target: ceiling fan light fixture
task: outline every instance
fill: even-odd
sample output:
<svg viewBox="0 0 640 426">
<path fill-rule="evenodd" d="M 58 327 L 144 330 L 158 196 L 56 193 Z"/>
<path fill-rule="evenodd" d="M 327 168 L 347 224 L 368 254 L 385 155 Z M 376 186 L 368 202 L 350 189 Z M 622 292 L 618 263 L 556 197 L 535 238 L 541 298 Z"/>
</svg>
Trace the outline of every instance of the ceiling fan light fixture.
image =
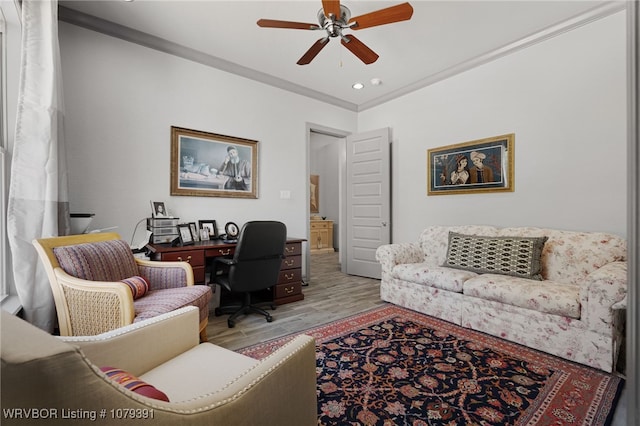
<svg viewBox="0 0 640 426">
<path fill-rule="evenodd" d="M 364 88 L 364 84 L 360 82 L 357 82 L 352 85 L 352 88 L 356 90 L 360 90 Z"/>
</svg>

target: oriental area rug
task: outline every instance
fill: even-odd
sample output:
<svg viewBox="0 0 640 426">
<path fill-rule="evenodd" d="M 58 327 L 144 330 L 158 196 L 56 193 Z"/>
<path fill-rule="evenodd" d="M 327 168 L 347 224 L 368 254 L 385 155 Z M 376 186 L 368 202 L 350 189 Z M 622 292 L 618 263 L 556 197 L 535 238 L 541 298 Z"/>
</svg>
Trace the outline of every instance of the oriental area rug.
<svg viewBox="0 0 640 426">
<path fill-rule="evenodd" d="M 301 332 L 316 338 L 318 425 L 382 425 L 441 426 L 466 425 L 606 425 L 610 423 L 623 383 L 621 378 L 478 332 L 465 329 L 444 321 L 392 305 L 384 306 Z M 291 339 L 293 334 L 245 348 L 238 352 L 257 359 L 263 358 Z"/>
</svg>

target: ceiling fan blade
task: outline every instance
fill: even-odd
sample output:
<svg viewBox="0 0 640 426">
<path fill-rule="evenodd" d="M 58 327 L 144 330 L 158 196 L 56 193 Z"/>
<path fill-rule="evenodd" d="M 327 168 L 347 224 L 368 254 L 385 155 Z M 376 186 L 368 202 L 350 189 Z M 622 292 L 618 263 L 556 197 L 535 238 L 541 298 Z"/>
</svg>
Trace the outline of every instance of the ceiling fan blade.
<svg viewBox="0 0 640 426">
<path fill-rule="evenodd" d="M 328 43 L 330 37 L 325 37 L 316 41 L 306 53 L 298 60 L 297 65 L 305 65 L 310 63 L 317 55 Z"/>
<path fill-rule="evenodd" d="M 340 18 L 341 14 L 340 1 L 338 0 L 322 0 L 322 2 L 324 13 L 327 18 L 331 14 L 333 14 L 335 18 Z"/>
<path fill-rule="evenodd" d="M 309 30 L 314 30 L 321 29 L 320 25 L 314 24 L 297 22 L 276 20 L 268 19 L 261 19 L 257 21 L 257 25 L 261 27 L 276 28 L 298 29 Z"/>
<path fill-rule="evenodd" d="M 356 30 L 407 20 L 411 19 L 413 12 L 413 7 L 408 3 L 402 3 L 402 4 L 382 9 L 352 18 L 349 20 L 349 24 L 355 22 L 356 24 L 350 28 Z"/>
<path fill-rule="evenodd" d="M 354 36 L 350 34 L 342 37 L 341 43 L 356 56 L 363 62 L 366 64 L 370 64 L 376 61 L 379 57 L 378 55 L 363 43 Z"/>
</svg>

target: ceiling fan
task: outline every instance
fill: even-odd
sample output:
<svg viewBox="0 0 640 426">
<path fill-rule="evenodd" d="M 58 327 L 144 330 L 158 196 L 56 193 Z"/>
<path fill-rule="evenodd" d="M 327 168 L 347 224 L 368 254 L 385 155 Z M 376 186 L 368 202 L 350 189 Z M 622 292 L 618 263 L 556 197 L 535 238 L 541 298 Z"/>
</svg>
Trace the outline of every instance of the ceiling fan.
<svg viewBox="0 0 640 426">
<path fill-rule="evenodd" d="M 341 37 L 341 44 L 366 64 L 370 64 L 376 61 L 379 56 L 352 34 L 342 34 L 344 29 L 357 30 L 411 19 L 413 8 L 409 3 L 404 3 L 361 15 L 352 18 L 350 10 L 345 6 L 340 4 L 340 0 L 322 0 L 322 8 L 318 12 L 317 16 L 319 24 L 315 24 L 267 19 L 261 19 L 257 21 L 259 27 L 311 30 L 325 30 L 328 35 L 316 41 L 306 53 L 298 60 L 297 65 L 308 65 L 326 45 L 331 38 Z"/>
</svg>

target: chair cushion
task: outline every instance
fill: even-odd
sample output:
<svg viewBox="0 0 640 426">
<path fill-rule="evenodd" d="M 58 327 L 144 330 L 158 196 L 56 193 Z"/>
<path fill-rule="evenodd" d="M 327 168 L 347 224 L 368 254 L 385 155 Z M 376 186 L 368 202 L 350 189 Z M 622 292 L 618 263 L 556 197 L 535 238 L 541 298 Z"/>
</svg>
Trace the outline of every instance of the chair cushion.
<svg viewBox="0 0 640 426">
<path fill-rule="evenodd" d="M 446 259 L 443 266 L 471 271 L 478 273 L 500 274 L 537 280 L 542 280 L 542 267 L 541 256 L 544 245 L 547 240 L 547 236 L 541 237 L 482 236 L 461 234 L 450 231 L 449 236 L 449 242 Z"/>
<path fill-rule="evenodd" d="M 183 402 L 209 394 L 219 392 L 229 384 L 240 377 L 250 369 L 258 365 L 260 361 L 230 350 L 208 343 L 202 343 L 147 372 L 141 375 L 141 378 L 159 388 L 164 389 L 173 402 Z"/>
<path fill-rule="evenodd" d="M 61 268 L 68 274 L 81 279 L 93 281 L 106 281 L 113 282 L 122 280 L 139 274 L 137 266 L 130 247 L 126 241 L 119 240 L 104 241 L 57 247 L 53 249 L 55 255 Z"/>
<path fill-rule="evenodd" d="M 108 377 L 126 388 L 134 392 L 147 397 L 164 401 L 169 402 L 169 399 L 165 393 L 135 376 L 123 370 L 112 367 L 103 367 L 99 369 L 104 372 Z"/>
<path fill-rule="evenodd" d="M 136 322 L 163 314 L 185 306 L 195 306 L 199 308 L 201 321 L 208 317 L 209 313 L 209 302 L 212 296 L 211 290 L 208 286 L 202 285 L 195 285 L 184 287 L 150 291 L 143 297 L 134 301 L 135 317 L 134 322 Z"/>
<path fill-rule="evenodd" d="M 143 277 L 139 276 L 133 276 L 120 281 L 128 285 L 132 293 L 134 301 L 135 300 L 145 295 L 149 290 L 149 283 L 147 279 Z"/>
</svg>

